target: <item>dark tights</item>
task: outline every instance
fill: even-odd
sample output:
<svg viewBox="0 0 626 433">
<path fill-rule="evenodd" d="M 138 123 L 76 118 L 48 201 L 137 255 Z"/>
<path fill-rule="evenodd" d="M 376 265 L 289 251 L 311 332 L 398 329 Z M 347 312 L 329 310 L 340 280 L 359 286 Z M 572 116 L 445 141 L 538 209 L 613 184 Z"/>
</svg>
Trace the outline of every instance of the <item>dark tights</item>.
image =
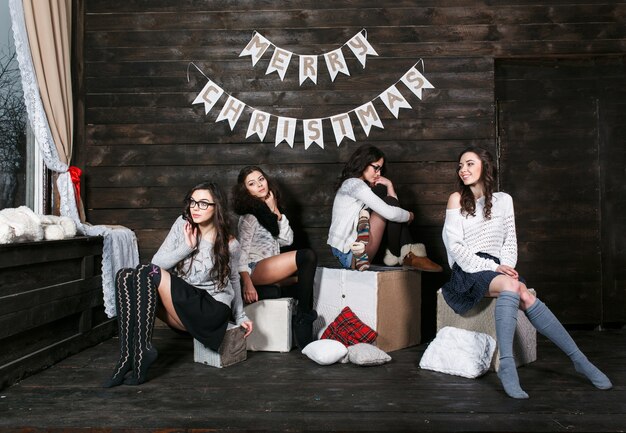
<svg viewBox="0 0 626 433">
<path fill-rule="evenodd" d="M 269 299 L 281 297 L 291 297 L 297 299 L 298 303 L 298 309 L 304 312 L 308 312 L 312 310 L 313 296 L 313 286 L 315 273 L 317 265 L 317 257 L 315 252 L 311 249 L 298 249 L 295 257 L 297 269 L 296 273 L 298 282 L 293 285 L 279 288 L 275 285 L 257 286 L 256 288 L 260 299 Z"/>
<path fill-rule="evenodd" d="M 391 221 L 387 221 L 384 237 L 386 241 L 386 246 L 393 255 L 397 257 L 401 256 L 401 249 L 403 245 L 413 244 L 413 239 L 407 223 L 399 223 Z M 372 191 L 390 206 L 400 207 L 398 199 L 394 197 L 386 195 L 387 191 L 386 187 L 382 185 L 379 185 L 372 188 Z"/>
</svg>

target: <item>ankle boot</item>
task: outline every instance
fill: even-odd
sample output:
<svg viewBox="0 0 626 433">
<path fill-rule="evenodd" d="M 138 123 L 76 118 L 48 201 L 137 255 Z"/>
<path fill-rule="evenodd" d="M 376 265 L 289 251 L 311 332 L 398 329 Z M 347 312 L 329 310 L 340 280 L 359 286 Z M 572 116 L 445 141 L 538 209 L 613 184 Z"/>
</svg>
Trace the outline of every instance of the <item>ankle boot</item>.
<svg viewBox="0 0 626 433">
<path fill-rule="evenodd" d="M 295 337 L 297 347 L 301 350 L 314 340 L 313 333 L 313 323 L 318 317 L 316 310 L 311 310 L 308 312 L 304 312 L 298 308 L 296 315 L 293 316 L 292 321 L 292 331 Z"/>
<path fill-rule="evenodd" d="M 397 266 L 401 264 L 400 257 L 393 255 L 389 249 L 386 249 L 385 254 L 383 259 L 383 263 L 387 266 Z"/>
<path fill-rule="evenodd" d="M 120 357 L 114 369 L 113 375 L 102 386 L 108 388 L 122 384 L 127 373 L 132 370 L 134 355 L 133 343 L 134 339 L 135 307 L 134 269 L 128 268 L 118 270 L 115 281 L 116 303 L 119 341 L 120 345 Z"/>
<path fill-rule="evenodd" d="M 402 265 L 412 267 L 420 271 L 431 272 L 442 272 L 443 270 L 441 266 L 433 262 L 426 255 L 426 250 L 424 244 L 419 243 L 415 244 L 404 245 L 401 249 Z"/>
</svg>

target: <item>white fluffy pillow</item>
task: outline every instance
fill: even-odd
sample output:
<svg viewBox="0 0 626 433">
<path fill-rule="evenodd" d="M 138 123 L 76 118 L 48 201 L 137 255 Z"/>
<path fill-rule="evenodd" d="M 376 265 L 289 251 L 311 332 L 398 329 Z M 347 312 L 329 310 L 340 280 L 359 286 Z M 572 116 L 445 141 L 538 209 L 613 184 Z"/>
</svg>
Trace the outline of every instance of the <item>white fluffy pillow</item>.
<svg viewBox="0 0 626 433">
<path fill-rule="evenodd" d="M 437 334 L 424 353 L 419 364 L 421 368 L 469 378 L 475 378 L 487 372 L 490 366 L 496 343 L 492 337 L 486 334 L 452 327 L 444 327 Z"/>
<path fill-rule="evenodd" d="M 325 339 L 310 342 L 302 351 L 302 353 L 312 360 L 321 365 L 330 365 L 342 359 L 347 354 L 347 348 L 341 343 L 335 340 Z"/>
<path fill-rule="evenodd" d="M 348 357 L 350 362 L 362 366 L 367 366 L 380 365 L 389 362 L 392 358 L 387 353 L 375 346 L 367 343 L 359 343 L 348 347 Z"/>
</svg>

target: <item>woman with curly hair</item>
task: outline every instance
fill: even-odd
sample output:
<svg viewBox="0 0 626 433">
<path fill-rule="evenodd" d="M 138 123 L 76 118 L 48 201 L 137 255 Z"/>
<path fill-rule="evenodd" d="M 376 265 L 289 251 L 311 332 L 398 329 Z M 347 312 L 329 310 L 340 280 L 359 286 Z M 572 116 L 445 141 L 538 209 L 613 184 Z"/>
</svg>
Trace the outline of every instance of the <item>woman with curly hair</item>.
<svg viewBox="0 0 626 433">
<path fill-rule="evenodd" d="M 506 393 L 512 398 L 521 399 L 528 398 L 528 394 L 521 388 L 513 355 L 513 339 L 516 328 L 518 309 L 522 309 L 532 325 L 568 355 L 577 371 L 585 376 L 599 389 L 608 389 L 612 387 L 610 380 L 586 358 L 549 308 L 529 291 L 524 280 L 515 269 L 517 258 L 517 243 L 513 202 L 511 196 L 503 192 L 494 192 L 496 175 L 496 169 L 491 154 L 483 149 L 472 147 L 461 152 L 456 177 L 457 191 L 451 194 L 448 200 L 443 235 L 443 239 L 452 271 L 451 280 L 443 286 L 442 291 L 447 304 L 459 315 L 469 310 L 486 294 L 497 298 L 495 310 L 496 336 L 500 354 L 498 374 Z"/>
<path fill-rule="evenodd" d="M 318 317 L 313 307 L 313 282 L 318 258 L 312 249 L 302 249 L 281 253 L 280 247 L 292 245 L 293 233 L 287 217 L 280 208 L 280 190 L 261 168 L 256 166 L 247 166 L 241 170 L 232 194 L 235 212 L 240 215 L 238 225 L 238 238 L 242 250 L 239 269 L 243 284 L 243 299 L 247 304 L 263 299 L 281 296 L 296 298 L 297 308 L 292 327 L 298 348 L 302 349 L 312 341 L 312 323 Z M 278 285 L 280 293 L 272 293 Z"/>
<path fill-rule="evenodd" d="M 333 254 L 344 268 L 363 271 L 368 269 L 371 261 L 379 250 L 385 233 L 387 241 L 383 262 L 388 266 L 405 265 L 422 271 L 441 272 L 442 267 L 427 258 L 425 246 L 414 242 L 408 226 L 414 218 L 413 213 L 400 207 L 399 201 L 392 182 L 384 176 L 386 169 L 386 159 L 384 153 L 376 147 L 369 145 L 363 145 L 356 150 L 345 165 L 342 172 L 335 185 L 337 190 L 332 209 L 332 219 L 327 242 Z"/>
<path fill-rule="evenodd" d="M 116 275 L 116 300 L 120 345 L 120 358 L 110 379 L 105 384 L 106 388 L 124 383 L 131 385 L 142 384 L 147 378 L 148 367 L 157 359 L 157 349 L 151 344 L 155 315 L 175 330 L 187 332 L 206 346 L 217 352 L 222 342 L 231 316 L 246 330 L 245 336 L 249 336 L 253 326 L 244 313 L 237 266 L 240 254 L 239 243 L 231 234 L 226 200 L 216 183 L 205 182 L 195 186 L 186 194 L 182 216 L 175 221 L 163 243 L 148 265 L 140 265 L 134 269 L 121 269 Z M 132 371 L 130 378 L 125 376 Z"/>
</svg>

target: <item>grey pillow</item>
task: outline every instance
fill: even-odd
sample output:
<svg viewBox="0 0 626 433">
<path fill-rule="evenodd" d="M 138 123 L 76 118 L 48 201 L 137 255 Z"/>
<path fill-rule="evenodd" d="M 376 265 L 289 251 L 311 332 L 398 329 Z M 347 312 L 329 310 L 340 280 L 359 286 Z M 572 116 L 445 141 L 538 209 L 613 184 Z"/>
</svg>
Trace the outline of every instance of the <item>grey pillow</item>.
<svg viewBox="0 0 626 433">
<path fill-rule="evenodd" d="M 385 352 L 373 345 L 366 343 L 359 343 L 348 347 L 348 358 L 351 363 L 363 366 L 367 366 L 380 365 L 389 362 L 392 358 Z"/>
</svg>

